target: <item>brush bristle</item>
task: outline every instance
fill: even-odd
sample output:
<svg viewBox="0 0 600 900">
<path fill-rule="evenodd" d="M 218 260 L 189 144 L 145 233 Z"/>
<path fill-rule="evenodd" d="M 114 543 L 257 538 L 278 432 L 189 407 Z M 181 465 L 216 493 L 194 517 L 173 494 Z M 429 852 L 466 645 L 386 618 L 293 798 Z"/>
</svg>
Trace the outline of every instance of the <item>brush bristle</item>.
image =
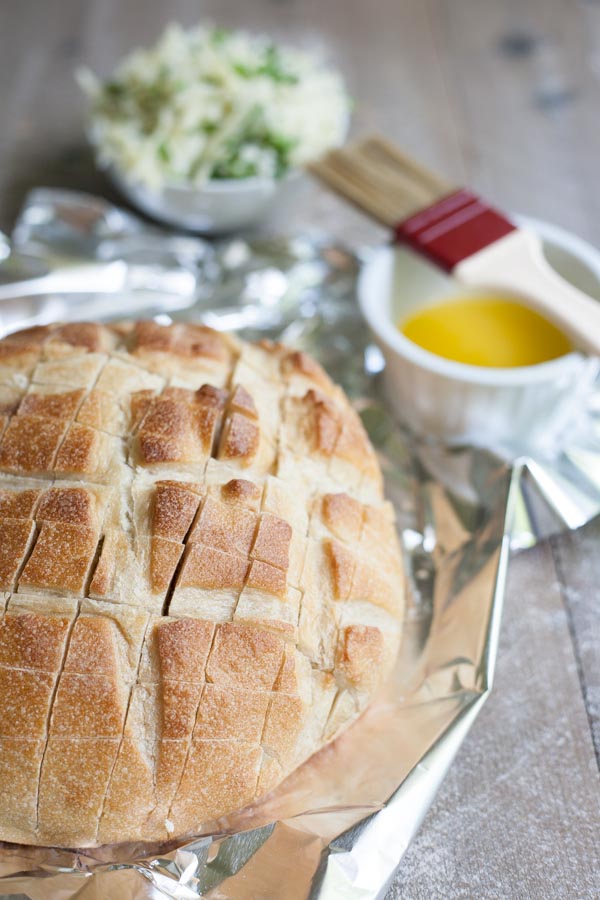
<svg viewBox="0 0 600 900">
<path fill-rule="evenodd" d="M 361 209 L 385 226 L 393 227 L 410 216 L 431 205 L 452 192 L 454 186 L 397 149 L 393 144 L 380 137 L 370 137 L 355 142 L 343 148 L 332 150 L 319 160 L 309 166 L 309 170 L 335 192 Z"/>
</svg>

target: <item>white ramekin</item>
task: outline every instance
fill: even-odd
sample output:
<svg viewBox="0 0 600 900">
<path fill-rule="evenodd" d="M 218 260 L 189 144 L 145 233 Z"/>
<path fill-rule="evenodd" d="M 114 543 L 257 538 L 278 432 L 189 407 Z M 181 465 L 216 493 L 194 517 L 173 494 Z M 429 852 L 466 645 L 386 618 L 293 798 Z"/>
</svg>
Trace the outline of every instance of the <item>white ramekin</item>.
<svg viewBox="0 0 600 900">
<path fill-rule="evenodd" d="M 506 369 L 470 366 L 442 358 L 423 349 L 402 335 L 395 324 L 410 313 L 454 292 L 465 292 L 454 280 L 405 248 L 386 246 L 373 251 L 363 267 L 358 286 L 359 305 L 385 358 L 384 387 L 391 408 L 417 433 L 452 444 L 468 443 L 514 454 L 552 445 L 580 414 L 587 393 L 599 370 L 600 362 L 575 352 L 539 365 Z M 600 300 L 600 251 L 565 230 L 536 220 L 520 218 L 519 223 L 541 234 L 547 259 L 559 273 L 586 292 Z"/>
</svg>

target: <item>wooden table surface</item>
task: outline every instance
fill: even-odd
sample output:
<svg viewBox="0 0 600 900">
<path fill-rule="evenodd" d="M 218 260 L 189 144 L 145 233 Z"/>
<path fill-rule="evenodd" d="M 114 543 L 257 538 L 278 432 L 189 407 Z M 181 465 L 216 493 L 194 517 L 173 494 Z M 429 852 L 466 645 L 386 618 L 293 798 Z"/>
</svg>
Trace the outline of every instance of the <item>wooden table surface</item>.
<svg viewBox="0 0 600 900">
<path fill-rule="evenodd" d="M 93 170 L 82 141 L 82 102 L 72 72 L 82 62 L 105 74 L 132 44 L 150 42 L 169 19 L 194 23 L 200 15 L 224 25 L 264 30 L 326 54 L 344 73 L 356 102 L 355 129 L 380 129 L 453 178 L 466 181 L 505 208 L 548 219 L 600 244 L 600 2 L 596 0 L 244 0 L 1 0 L 0 15 L 0 228 L 9 228 L 27 187 L 44 183 L 106 192 L 106 185 Z M 506 608 L 495 689 L 466 742 L 418 836 L 403 861 L 387 897 L 420 900 L 455 898 L 540 898 L 600 898 L 600 552 L 600 523 L 515 556 L 510 565 Z M 376 241 L 381 233 L 320 189 L 307 184 L 294 210 L 286 209 L 269 226 L 290 232 L 315 225 L 351 242 Z"/>
</svg>

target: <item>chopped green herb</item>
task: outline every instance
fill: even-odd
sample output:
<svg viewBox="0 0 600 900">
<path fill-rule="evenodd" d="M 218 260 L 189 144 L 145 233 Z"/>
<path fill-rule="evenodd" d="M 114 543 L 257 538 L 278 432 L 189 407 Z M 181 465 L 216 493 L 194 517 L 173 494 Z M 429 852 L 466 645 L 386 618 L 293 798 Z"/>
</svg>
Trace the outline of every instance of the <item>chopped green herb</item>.
<svg viewBox="0 0 600 900">
<path fill-rule="evenodd" d="M 217 27 L 212 29 L 211 36 L 211 42 L 216 46 L 222 46 L 227 40 L 231 36 L 231 31 L 227 29 Z"/>
<path fill-rule="evenodd" d="M 177 159 L 178 180 L 198 184 L 208 178 L 282 177 L 291 169 L 320 154 L 342 139 L 349 105 L 340 78 L 304 53 L 277 45 L 265 38 L 219 28 L 200 26 L 187 32 L 172 25 L 152 50 L 128 57 L 113 77 L 100 84 L 88 73 L 83 85 L 92 99 L 94 132 L 104 157 L 147 185 L 157 186 L 174 177 L 172 160 Z"/>
<path fill-rule="evenodd" d="M 245 79 L 250 79 L 260 77 L 266 77 L 277 83 L 297 84 L 299 80 L 297 75 L 285 70 L 280 55 L 279 51 L 275 45 L 269 45 L 265 50 L 263 60 L 260 64 L 253 67 L 239 61 L 232 64 L 235 72 Z"/>
<path fill-rule="evenodd" d="M 201 79 L 203 83 L 217 87 L 222 86 L 223 80 L 221 76 L 215 75 L 210 75 L 204 74 Z"/>
<path fill-rule="evenodd" d="M 117 81 L 109 81 L 104 84 L 103 89 L 104 93 L 109 97 L 113 99 L 121 99 L 124 95 L 126 91 L 126 86 Z"/>
<path fill-rule="evenodd" d="M 255 67 L 254 69 L 240 62 L 233 62 L 233 68 L 236 73 L 242 77 L 249 79 L 253 77 L 257 74 L 257 70 Z"/>
<path fill-rule="evenodd" d="M 265 54 L 265 60 L 262 66 L 259 70 L 259 73 L 271 78 L 274 81 L 279 83 L 294 84 L 298 84 L 298 77 L 294 73 L 285 70 L 278 48 L 272 44 L 267 47 Z"/>
</svg>

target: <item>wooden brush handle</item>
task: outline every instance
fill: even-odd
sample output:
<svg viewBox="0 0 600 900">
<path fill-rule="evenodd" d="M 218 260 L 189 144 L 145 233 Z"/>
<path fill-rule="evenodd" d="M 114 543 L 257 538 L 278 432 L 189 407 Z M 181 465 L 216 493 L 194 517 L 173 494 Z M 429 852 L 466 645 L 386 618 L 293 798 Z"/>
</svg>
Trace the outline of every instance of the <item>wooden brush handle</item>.
<svg viewBox="0 0 600 900">
<path fill-rule="evenodd" d="M 534 234 L 520 231 L 508 217 L 492 207 L 469 189 L 455 188 L 381 138 L 362 139 L 349 146 L 329 152 L 324 158 L 311 165 L 311 171 L 338 193 L 384 224 L 393 227 L 396 240 L 406 244 L 466 284 L 491 290 L 508 292 L 555 324 L 581 350 L 600 357 L 600 304 L 569 284 L 554 271 L 544 257 L 541 242 Z"/>
<path fill-rule="evenodd" d="M 544 255 L 540 238 L 533 233 L 521 230 L 514 230 L 504 237 L 458 263 L 453 270 L 454 276 L 465 285 L 498 291 L 508 291 L 530 308 L 538 312 L 554 324 L 571 340 L 575 347 L 593 355 L 600 356 L 600 303 L 573 286 L 559 275 L 549 264 Z"/>
</svg>

